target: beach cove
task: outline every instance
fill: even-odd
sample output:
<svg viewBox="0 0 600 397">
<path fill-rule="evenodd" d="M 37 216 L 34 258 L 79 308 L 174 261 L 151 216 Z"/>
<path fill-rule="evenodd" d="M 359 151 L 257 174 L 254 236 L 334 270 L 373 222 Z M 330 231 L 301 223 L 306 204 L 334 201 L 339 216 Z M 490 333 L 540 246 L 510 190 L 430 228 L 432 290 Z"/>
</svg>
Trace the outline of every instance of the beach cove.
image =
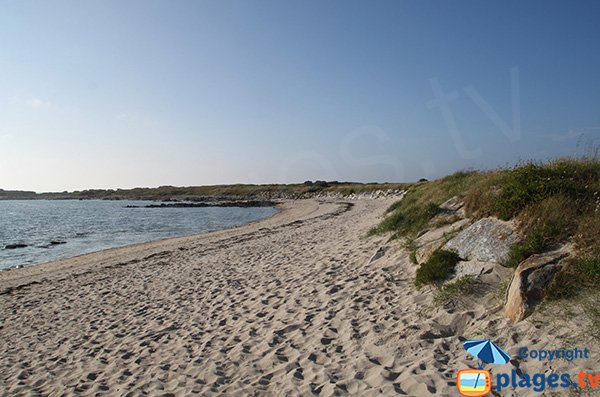
<svg viewBox="0 0 600 397">
<path fill-rule="evenodd" d="M 500 340 L 518 339 L 522 345 L 541 348 L 555 341 L 556 329 L 541 329 L 526 321 L 513 325 L 504 317 L 492 294 L 458 309 L 434 306 L 432 290 L 414 288 L 415 268 L 401 244 L 384 237 L 366 237 L 368 230 L 380 221 L 385 211 L 397 198 L 346 200 L 300 200 L 284 202 L 281 213 L 256 223 L 205 234 L 145 243 L 89 254 L 57 262 L 0 273 L 0 304 L 3 315 L 0 331 L 0 389 L 5 396 L 34 395 L 121 395 L 125 396 L 250 395 L 414 395 L 455 395 L 455 370 L 474 365 L 463 350 L 460 339 L 482 333 Z"/>
</svg>

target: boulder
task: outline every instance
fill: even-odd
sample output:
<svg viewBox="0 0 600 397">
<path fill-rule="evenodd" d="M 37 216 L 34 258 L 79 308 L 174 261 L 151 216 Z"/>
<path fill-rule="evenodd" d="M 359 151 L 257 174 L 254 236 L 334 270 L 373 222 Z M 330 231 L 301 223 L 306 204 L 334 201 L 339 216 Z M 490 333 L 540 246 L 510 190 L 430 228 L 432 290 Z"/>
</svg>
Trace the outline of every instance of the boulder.
<svg viewBox="0 0 600 397">
<path fill-rule="evenodd" d="M 437 240 L 431 241 L 416 249 L 415 254 L 415 258 L 417 263 L 421 264 L 426 262 L 433 254 L 437 250 L 444 245 L 445 241 L 444 239 L 439 239 Z"/>
<path fill-rule="evenodd" d="M 447 225 L 428 231 L 414 241 L 417 248 L 415 255 L 418 263 L 423 263 L 427 261 L 436 250 L 440 248 L 446 243 L 448 236 L 457 232 L 469 224 L 470 220 L 466 219 L 462 219 L 449 225 Z"/>
<path fill-rule="evenodd" d="M 461 261 L 456 266 L 453 276 L 447 282 L 454 282 L 466 276 L 476 277 L 479 282 L 491 285 L 497 285 L 503 281 L 508 279 L 509 280 L 513 273 L 513 269 L 507 268 L 495 262 L 469 261 Z"/>
<path fill-rule="evenodd" d="M 545 254 L 533 255 L 521 263 L 516 269 L 512 280 L 506 295 L 505 304 L 505 315 L 514 322 L 520 321 L 530 314 L 538 303 L 543 299 L 546 287 L 550 284 L 556 274 L 562 267 L 564 258 L 568 256 L 568 252 L 564 250 L 560 250 Z"/>
<path fill-rule="evenodd" d="M 491 271 L 493 266 L 496 265 L 492 262 L 470 261 L 461 261 L 456 265 L 454 278 L 461 278 L 467 276 L 473 276 L 477 277 L 484 273 L 484 272 Z"/>
<path fill-rule="evenodd" d="M 442 213 L 454 214 L 462 218 L 464 218 L 466 215 L 464 207 L 464 203 L 463 198 L 458 196 L 454 196 L 439 206 Z"/>
<path fill-rule="evenodd" d="M 456 251 L 460 257 L 467 260 L 476 260 L 486 262 L 494 262 L 501 263 L 505 261 L 509 253 L 511 246 L 519 241 L 519 238 L 513 227 L 513 223 L 502 221 L 492 217 L 481 219 L 460 232 L 457 236 L 448 241 L 444 246 L 443 249 Z"/>
<path fill-rule="evenodd" d="M 430 220 L 428 224 L 435 225 L 452 223 L 458 220 L 466 217 L 464 206 L 464 202 L 462 198 L 458 196 L 454 196 L 439 206 L 439 213 Z"/>
</svg>

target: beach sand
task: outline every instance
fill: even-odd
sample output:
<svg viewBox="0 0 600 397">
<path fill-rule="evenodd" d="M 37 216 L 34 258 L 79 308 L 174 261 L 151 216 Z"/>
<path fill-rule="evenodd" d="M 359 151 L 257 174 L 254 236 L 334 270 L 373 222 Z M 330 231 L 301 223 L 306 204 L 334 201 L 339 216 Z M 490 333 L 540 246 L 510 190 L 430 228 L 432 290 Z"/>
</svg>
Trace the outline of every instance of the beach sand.
<svg viewBox="0 0 600 397">
<path fill-rule="evenodd" d="M 302 200 L 283 203 L 281 212 L 268 219 L 234 229 L 107 250 L 53 263 L 0 273 L 0 396 L 87 396 L 164 396 L 217 395 L 240 396 L 306 396 L 457 395 L 455 380 L 457 370 L 476 366 L 476 362 L 462 350 L 461 339 L 491 338 L 510 346 L 511 355 L 520 344 L 534 347 L 555 346 L 577 330 L 577 325 L 566 327 L 527 320 L 513 326 L 502 315 L 501 297 L 493 291 L 459 305 L 436 306 L 431 288 L 414 288 L 415 268 L 399 241 L 388 242 L 386 237 L 365 237 L 369 228 L 377 224 L 394 198 L 345 202 Z M 534 362 L 521 364 L 522 370 L 547 370 L 547 364 Z M 564 364 L 570 373 L 589 366 L 588 362 Z M 514 367 L 509 364 L 498 368 L 508 372 Z"/>
</svg>

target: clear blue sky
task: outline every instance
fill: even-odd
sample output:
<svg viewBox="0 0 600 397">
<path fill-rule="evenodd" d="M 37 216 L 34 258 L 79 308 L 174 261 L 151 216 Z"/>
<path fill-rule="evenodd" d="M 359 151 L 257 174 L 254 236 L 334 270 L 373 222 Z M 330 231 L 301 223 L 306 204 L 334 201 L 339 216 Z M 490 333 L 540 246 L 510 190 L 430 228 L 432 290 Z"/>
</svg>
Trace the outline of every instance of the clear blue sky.
<svg viewBox="0 0 600 397">
<path fill-rule="evenodd" d="M 577 154 L 582 145 L 595 142 L 600 133 L 600 3 L 591 1 L 228 1 L 18 1 L 0 1 L 0 188 L 44 191 L 145 186 L 239 183 L 301 182 L 305 180 L 410 181 L 422 177 L 433 178 L 466 168 L 490 168 L 525 160 Z"/>
</svg>

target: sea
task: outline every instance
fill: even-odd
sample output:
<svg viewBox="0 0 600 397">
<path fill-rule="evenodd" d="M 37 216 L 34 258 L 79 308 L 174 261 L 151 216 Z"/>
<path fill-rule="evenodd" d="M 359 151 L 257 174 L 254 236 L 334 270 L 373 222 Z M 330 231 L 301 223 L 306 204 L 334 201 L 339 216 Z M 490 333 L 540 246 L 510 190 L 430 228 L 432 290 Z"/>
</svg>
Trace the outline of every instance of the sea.
<svg viewBox="0 0 600 397">
<path fill-rule="evenodd" d="M 181 208 L 127 208 L 127 206 L 141 206 L 157 203 L 148 201 L 70 200 L 0 200 L 0 270 L 32 265 L 71 257 L 100 250 L 173 237 L 185 236 L 237 226 L 265 218 L 277 213 L 277 209 L 269 207 L 249 208 L 225 207 Z M 27 245 L 19 248 L 5 248 L 15 245 Z"/>
</svg>

